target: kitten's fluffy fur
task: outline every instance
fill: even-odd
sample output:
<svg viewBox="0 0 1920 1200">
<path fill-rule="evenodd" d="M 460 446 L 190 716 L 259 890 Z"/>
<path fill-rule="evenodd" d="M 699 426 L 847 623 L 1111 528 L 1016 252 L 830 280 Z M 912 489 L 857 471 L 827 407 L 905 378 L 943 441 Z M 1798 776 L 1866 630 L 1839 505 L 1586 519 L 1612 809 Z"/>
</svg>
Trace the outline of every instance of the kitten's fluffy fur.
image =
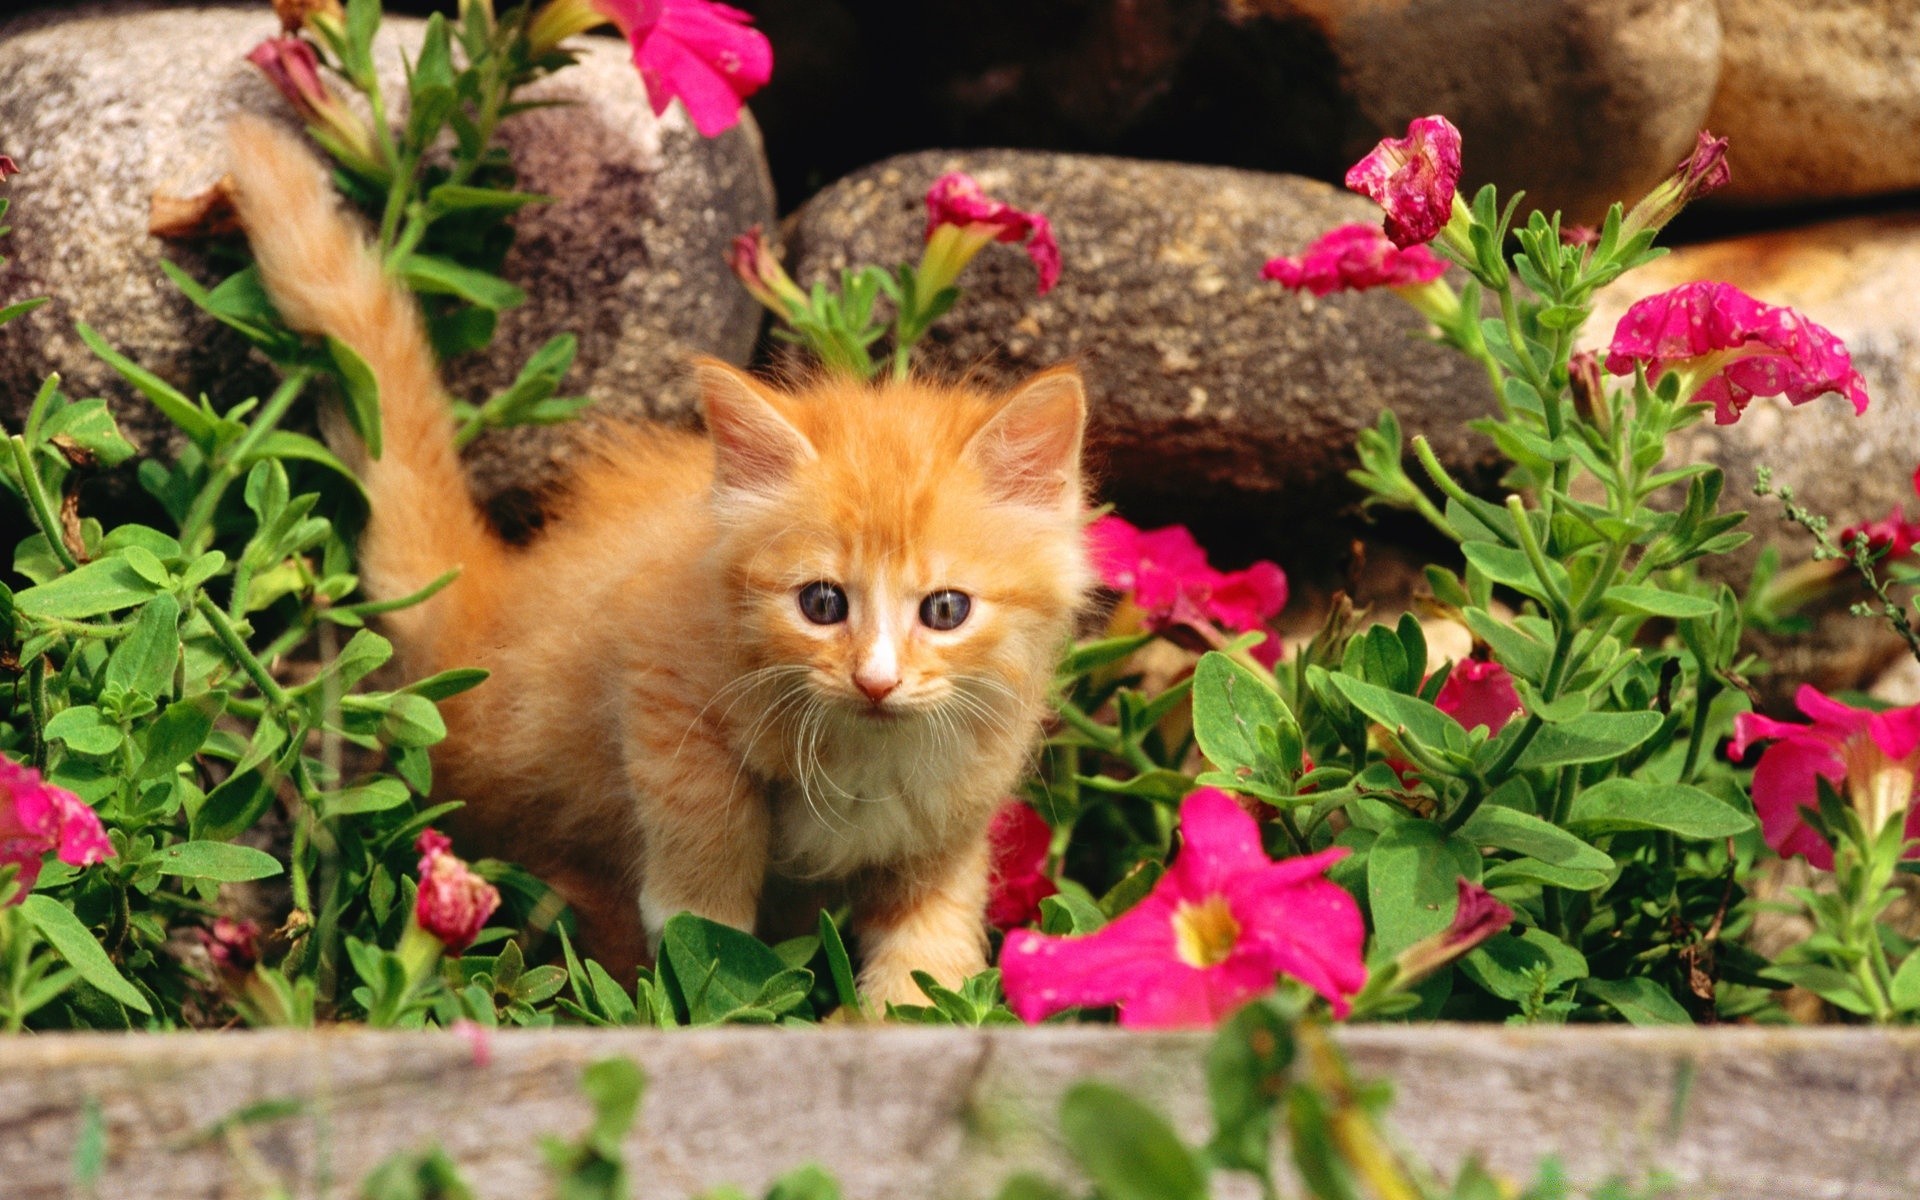
<svg viewBox="0 0 1920 1200">
<path fill-rule="evenodd" d="M 269 291 L 292 326 L 340 338 L 371 365 L 381 386 L 386 451 L 376 462 L 351 445 L 372 506 L 361 548 L 364 587 L 374 599 L 407 595 L 457 565 L 460 577 L 426 604 L 394 614 L 388 626 L 409 674 L 479 665 L 491 679 L 443 705 L 450 735 L 434 754 L 436 795 L 466 800 L 454 828 L 467 849 L 526 863 L 577 908 L 588 949 L 618 969 L 641 961 L 666 918 L 683 909 L 750 930 L 768 874 L 847 881 L 864 958 L 862 986 L 875 1001 L 917 1002 L 913 969 L 950 984 L 984 966 L 985 827 L 1035 746 L 1052 666 L 1090 581 L 1081 532 L 1082 385 L 1070 369 L 1045 372 L 1004 398 L 918 383 L 872 386 L 830 380 L 785 393 L 716 362 L 699 368 L 708 437 L 647 427 L 604 432 L 536 541 L 522 548 L 502 543 L 471 500 L 453 441 L 451 414 L 410 296 L 383 277 L 311 155 L 291 134 L 249 119 L 231 131 L 237 202 Z M 846 589 L 848 620 L 811 624 L 796 601 L 801 588 L 825 579 Z M 944 588 L 968 593 L 972 611 L 956 629 L 939 633 L 919 621 L 921 598 Z"/>
</svg>

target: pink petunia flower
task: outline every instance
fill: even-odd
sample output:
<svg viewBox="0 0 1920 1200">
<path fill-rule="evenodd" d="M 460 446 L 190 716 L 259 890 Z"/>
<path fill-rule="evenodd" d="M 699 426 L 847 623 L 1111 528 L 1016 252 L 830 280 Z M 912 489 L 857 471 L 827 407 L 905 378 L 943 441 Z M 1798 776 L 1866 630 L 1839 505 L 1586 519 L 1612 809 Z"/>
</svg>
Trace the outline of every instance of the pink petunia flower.
<svg viewBox="0 0 1920 1200">
<path fill-rule="evenodd" d="M 1490 736 L 1498 734 L 1512 718 L 1524 710 L 1510 673 L 1498 662 L 1470 659 L 1454 665 L 1435 698 L 1435 706 L 1452 717 L 1468 730 L 1485 725 Z"/>
<path fill-rule="evenodd" d="M 1129 594 L 1145 614 L 1147 628 L 1158 630 L 1176 626 L 1204 629 L 1216 624 L 1235 633 L 1258 630 L 1283 609 L 1290 595 L 1284 571 L 1276 564 L 1263 560 L 1237 572 L 1216 571 L 1188 529 L 1181 525 L 1143 531 L 1123 519 L 1109 514 L 1092 523 L 1087 530 L 1089 553 L 1096 571 L 1107 586 Z M 1254 657 L 1269 667 L 1279 660 L 1281 641 L 1270 632 L 1266 640 L 1251 649 Z"/>
<path fill-rule="evenodd" d="M 1305 249 L 1298 257 L 1276 257 L 1266 262 L 1261 275 L 1294 290 L 1307 290 L 1320 297 L 1335 291 L 1362 291 L 1380 287 L 1409 287 L 1431 282 L 1444 273 L 1445 264 L 1422 244 L 1398 249 L 1377 226 L 1351 223 L 1332 230 Z"/>
<path fill-rule="evenodd" d="M 928 217 L 925 238 L 927 245 L 919 275 L 930 293 L 950 285 L 967 263 L 990 242 L 1023 243 L 1038 274 L 1037 292 L 1043 296 L 1055 286 L 1061 273 L 1061 254 L 1049 220 L 1041 213 L 1024 211 L 988 197 L 975 179 L 963 173 L 950 172 L 937 179 L 926 194 Z"/>
<path fill-rule="evenodd" d="M 1796 694 L 1796 706 L 1813 721 L 1810 725 L 1779 721 L 1755 713 L 1736 716 L 1731 751 L 1739 759 L 1755 741 L 1774 740 L 1762 753 L 1753 773 L 1752 796 L 1767 844 L 1783 857 L 1799 855 L 1821 869 L 1833 868 L 1833 848 L 1800 816 L 1800 808 L 1818 808 L 1818 780 L 1824 779 L 1844 795 L 1860 815 L 1869 834 L 1876 834 L 1891 820 L 1904 812 L 1907 838 L 1920 838 L 1920 806 L 1915 806 L 1916 774 L 1920 772 L 1920 705 L 1874 712 L 1845 705 L 1804 684 Z M 1908 850 L 1907 858 L 1920 858 L 1920 847 Z"/>
<path fill-rule="evenodd" d="M 1280 974 L 1296 977 L 1328 1000 L 1337 1015 L 1344 1015 L 1367 977 L 1361 954 L 1365 933 L 1356 901 L 1324 876 L 1327 868 L 1348 852 L 1342 848 L 1274 863 L 1263 850 L 1256 821 L 1225 793 L 1208 787 L 1186 797 L 1180 813 L 1181 850 L 1149 896 L 1098 931 L 1079 937 L 1053 937 L 1023 929 L 1010 933 L 1000 959 L 1009 1007 L 1029 1023 L 1072 1006 L 1118 1005 L 1120 1023 L 1130 1027 L 1210 1027 L 1245 1002 L 1271 989 Z"/>
<path fill-rule="evenodd" d="M 1857 415 L 1865 412 L 1869 402 L 1862 379 L 1843 344 L 1831 332 L 1791 310 L 1761 303 L 1728 283 L 1693 282 L 1635 302 L 1619 320 L 1605 363 L 1609 373 L 1626 376 L 1642 365 L 1655 381 L 1669 370 L 1680 370 L 1693 387 L 1691 399 L 1714 404 L 1716 424 L 1732 424 L 1754 396 L 1784 395 L 1792 404 L 1801 404 L 1829 392 L 1839 392 L 1851 402 Z"/>
<path fill-rule="evenodd" d="M 1385 210 L 1384 231 L 1394 245 L 1403 249 L 1431 241 L 1450 220 L 1461 170 L 1461 139 L 1458 130 L 1442 116 L 1433 115 L 1412 120 L 1406 138 L 1387 138 L 1346 173 L 1345 184 L 1350 189 L 1370 197 Z"/>
<path fill-rule="evenodd" d="M 991 864 L 987 918 L 990 925 L 1002 931 L 1034 923 L 1039 919 L 1041 900 L 1058 892 L 1057 884 L 1042 871 L 1051 843 L 1051 830 L 1043 817 L 1026 803 L 1013 801 L 998 810 L 989 829 Z"/>
<path fill-rule="evenodd" d="M 1413 985 L 1509 927 L 1515 918 L 1512 909 L 1480 885 L 1462 877 L 1457 880 L 1458 901 L 1455 916 L 1448 928 L 1421 939 L 1400 952 L 1395 959 L 1398 970 L 1395 984 L 1402 987 Z"/>
<path fill-rule="evenodd" d="M 1896 505 L 1883 520 L 1847 526 L 1836 539 L 1842 547 L 1848 547 L 1856 536 L 1865 534 L 1870 549 L 1878 555 L 1896 558 L 1909 554 L 1920 542 L 1920 521 L 1909 522 L 1905 517 L 1904 506 Z M 1916 468 L 1913 480 L 1914 490 L 1920 494 L 1920 468 Z"/>
<path fill-rule="evenodd" d="M 15 161 L 9 156 L 0 153 L 0 182 L 4 182 L 12 176 L 21 173 L 20 169 Z"/>
<path fill-rule="evenodd" d="M 469 947 L 501 900 L 498 890 L 474 873 L 467 863 L 451 852 L 451 841 L 443 834 L 429 828 L 421 833 L 415 845 L 422 855 L 419 866 L 419 883 L 414 915 L 419 926 L 443 943 L 448 951 L 457 954 Z"/>
<path fill-rule="evenodd" d="M 711 0 L 590 0 L 592 10 L 616 25 L 629 42 L 655 115 L 662 114 L 675 98 L 681 101 L 694 127 L 705 137 L 713 137 L 737 125 L 744 100 L 769 82 L 773 64 L 772 47 L 764 34 L 751 26 L 751 14 Z M 537 47 L 551 36 L 542 30 L 543 12 L 528 35 Z M 557 14 L 581 7 L 561 0 L 548 7 Z"/>
<path fill-rule="evenodd" d="M 285 36 L 265 39 L 245 57 L 262 72 L 326 146 L 365 172 L 377 171 L 385 156 L 370 125 L 329 88 L 320 74 L 318 56 L 312 45 L 299 37 Z"/>
<path fill-rule="evenodd" d="M 61 862 L 76 866 L 92 865 L 114 856 L 114 850 L 97 815 L 85 802 L 69 791 L 46 783 L 35 770 L 0 756 L 0 866 L 17 866 L 15 903 L 24 898 L 37 882 L 46 854 L 52 851 Z"/>
</svg>

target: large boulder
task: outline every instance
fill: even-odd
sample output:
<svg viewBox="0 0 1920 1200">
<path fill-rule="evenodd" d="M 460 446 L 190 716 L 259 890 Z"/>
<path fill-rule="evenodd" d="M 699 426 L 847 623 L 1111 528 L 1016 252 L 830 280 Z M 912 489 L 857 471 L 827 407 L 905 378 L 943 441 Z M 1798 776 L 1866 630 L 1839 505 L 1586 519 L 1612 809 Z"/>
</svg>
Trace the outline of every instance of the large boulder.
<svg viewBox="0 0 1920 1200">
<path fill-rule="evenodd" d="M 1920 292 L 1920 214 L 1858 218 L 1686 247 L 1634 273 L 1602 295 L 1586 338 L 1593 346 L 1604 346 L 1623 310 L 1634 300 L 1696 279 L 1729 281 L 1760 300 L 1792 308 L 1841 337 L 1865 381 L 1872 404 L 1860 418 L 1836 395 L 1795 408 L 1779 398 L 1755 399 L 1734 425 L 1698 424 L 1675 440 L 1670 457 L 1673 462 L 1714 461 L 1727 471 L 1727 503 L 1752 510 L 1747 527 L 1756 540 L 1715 568 L 1735 585 L 1746 579 L 1761 548 L 1773 547 L 1786 567 L 1809 560 L 1814 541 L 1803 529 L 1782 519 L 1779 501 L 1752 496 L 1757 467 L 1771 467 L 1775 485 L 1791 486 L 1800 504 L 1831 519 L 1832 529 L 1885 516 L 1897 504 L 1915 514 L 1912 478 L 1920 455 Z M 1862 686 L 1902 648 L 1879 621 L 1852 619 L 1844 608 L 1860 595 L 1849 590 L 1837 593 L 1815 635 L 1767 646 L 1782 681 L 1810 680 L 1828 688 Z"/>
<path fill-rule="evenodd" d="M 1772 203 L 1865 196 L 1920 188 L 1920 160 L 1911 151 L 1920 141 L 1920 10 L 1909 0 L 1720 0 L 1724 64 L 1708 123 L 1715 133 L 1730 137 L 1733 182 L 1721 198 Z"/>
<path fill-rule="evenodd" d="M 1076 360 L 1087 378 L 1092 399 L 1092 438 L 1104 492 L 1138 518 L 1186 520 L 1249 552 L 1280 554 L 1290 567 L 1313 548 L 1344 550 L 1357 527 L 1336 517 L 1358 497 L 1346 478 L 1355 434 L 1391 406 L 1409 432 L 1428 434 L 1443 459 L 1477 478 L 1489 467 L 1489 443 L 1465 429 L 1467 419 L 1493 411 L 1486 375 L 1465 358 L 1422 337 L 1422 323 L 1404 303 L 1385 293 L 1299 297 L 1259 278 L 1266 257 L 1295 251 L 1335 224 L 1380 219 L 1372 204 L 1316 181 L 1223 168 L 1008 151 L 922 153 L 889 160 L 835 183 L 806 205 L 787 226 L 791 266 L 803 287 L 852 265 L 917 259 L 926 220 L 922 197 L 932 180 L 950 169 L 972 173 L 992 195 L 1052 217 L 1066 267 L 1055 290 L 1038 297 L 1034 271 L 1017 249 L 990 246 L 962 278 L 964 296 L 923 342 L 923 368 L 1001 385 L 1049 364 Z"/>
<path fill-rule="evenodd" d="M 0 296 L 50 295 L 53 302 L 0 330 L 0 418 L 17 418 L 46 372 L 61 371 L 70 395 L 106 395 L 137 440 L 151 448 L 165 442 L 164 422 L 81 344 L 72 327 L 82 320 L 157 374 L 225 405 L 273 386 L 270 369 L 241 340 L 195 310 L 158 268 L 164 256 L 206 281 L 232 269 L 205 243 L 160 241 L 148 234 L 149 204 L 156 191 L 183 197 L 203 191 L 222 173 L 223 123 L 237 111 L 286 114 L 287 105 L 242 56 L 278 27 L 269 7 L 97 5 L 33 14 L 0 28 L 0 138 L 25 170 L 11 183 L 12 223 Z M 581 63 L 538 85 L 540 97 L 570 103 L 516 115 L 502 129 L 525 185 L 556 199 L 522 211 L 505 273 L 529 293 L 527 304 L 504 315 L 492 349 L 451 366 L 454 392 L 478 399 L 505 383 L 541 342 L 564 329 L 580 334 L 580 354 L 562 390 L 594 395 L 609 417 L 686 413 L 690 405 L 684 363 L 698 353 L 744 363 L 759 332 L 759 309 L 730 276 L 723 257 L 729 240 L 748 225 L 773 219 L 772 191 L 757 133 L 750 122 L 711 142 L 697 135 L 677 106 L 656 122 L 623 43 L 587 37 Z M 564 432 L 516 430 L 486 440 L 476 457 L 484 491 L 540 479 Z M 399 50 L 417 48 L 422 22 L 395 18 L 380 35 L 388 95 L 402 94 Z"/>
</svg>

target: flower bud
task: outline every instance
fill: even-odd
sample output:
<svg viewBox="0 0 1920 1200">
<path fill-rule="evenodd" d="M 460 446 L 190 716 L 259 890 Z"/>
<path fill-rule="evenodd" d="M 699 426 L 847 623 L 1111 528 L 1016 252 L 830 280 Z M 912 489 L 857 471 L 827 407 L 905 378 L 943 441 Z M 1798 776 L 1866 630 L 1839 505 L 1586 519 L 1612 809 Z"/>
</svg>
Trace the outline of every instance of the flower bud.
<svg viewBox="0 0 1920 1200">
<path fill-rule="evenodd" d="M 1513 911 L 1484 888 L 1462 877 L 1458 881 L 1458 902 L 1455 916 L 1449 928 L 1415 942 L 1396 956 L 1394 986 L 1404 988 L 1416 984 L 1510 926 L 1514 919 Z"/>
<path fill-rule="evenodd" d="M 729 266 L 754 298 L 777 315 L 784 317 L 805 310 L 808 304 L 806 293 L 787 275 L 760 226 L 756 224 L 734 239 L 728 257 Z"/>
<path fill-rule="evenodd" d="M 1622 236 L 1629 239 L 1646 229 L 1659 230 L 1668 224 L 1691 202 L 1726 185 L 1731 179 L 1730 168 L 1726 161 L 1728 139 L 1715 137 L 1705 130 L 1700 130 L 1694 151 L 1671 174 L 1651 191 L 1628 213 L 1622 226 Z"/>
<path fill-rule="evenodd" d="M 530 55 L 536 60 L 554 51 L 568 38 L 610 22 L 611 18 L 589 0 L 553 0 L 532 17 L 527 29 Z"/>
<path fill-rule="evenodd" d="M 5 182 L 8 178 L 21 172 L 15 160 L 8 156 L 0 153 L 0 182 Z"/>
<path fill-rule="evenodd" d="M 422 832 L 415 846 L 422 853 L 415 910 L 416 924 L 442 942 L 450 952 L 457 954 L 469 947 L 501 900 L 497 889 L 472 872 L 468 864 L 452 853 L 450 840 L 442 833 L 429 829 Z"/>
</svg>

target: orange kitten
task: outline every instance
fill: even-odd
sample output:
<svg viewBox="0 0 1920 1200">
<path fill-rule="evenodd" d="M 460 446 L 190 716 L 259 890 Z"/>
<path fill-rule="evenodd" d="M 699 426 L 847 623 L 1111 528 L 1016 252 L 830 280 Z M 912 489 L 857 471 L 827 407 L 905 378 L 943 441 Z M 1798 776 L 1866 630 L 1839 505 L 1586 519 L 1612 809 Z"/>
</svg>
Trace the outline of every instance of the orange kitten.
<svg viewBox="0 0 1920 1200">
<path fill-rule="evenodd" d="M 923 969 L 948 986 L 984 967 L 985 826 L 1035 748 L 1052 670 L 1090 581 L 1081 532 L 1082 383 L 1070 368 L 1044 372 L 1004 398 L 920 383 L 868 385 L 836 379 L 783 393 L 716 361 L 699 366 L 708 437 L 650 427 L 603 432 L 537 540 L 521 548 L 499 541 L 470 497 L 452 438 L 453 420 L 410 296 L 382 275 L 312 157 L 295 138 L 259 121 L 240 121 L 232 132 L 237 204 L 271 295 L 294 327 L 340 338 L 371 364 L 382 389 L 385 456 L 355 461 L 373 503 L 361 548 L 364 589 L 375 599 L 408 595 L 457 565 L 461 576 L 427 603 L 392 615 L 388 626 L 410 675 L 479 665 L 490 680 L 442 705 L 450 735 L 434 752 L 436 795 L 464 800 L 454 830 L 470 850 L 519 861 L 546 879 L 577 909 L 586 946 L 612 968 L 631 968 L 680 910 L 751 930 L 767 876 L 846 881 L 863 954 L 862 987 L 875 1002 L 920 1000 L 909 973 Z"/>
</svg>

